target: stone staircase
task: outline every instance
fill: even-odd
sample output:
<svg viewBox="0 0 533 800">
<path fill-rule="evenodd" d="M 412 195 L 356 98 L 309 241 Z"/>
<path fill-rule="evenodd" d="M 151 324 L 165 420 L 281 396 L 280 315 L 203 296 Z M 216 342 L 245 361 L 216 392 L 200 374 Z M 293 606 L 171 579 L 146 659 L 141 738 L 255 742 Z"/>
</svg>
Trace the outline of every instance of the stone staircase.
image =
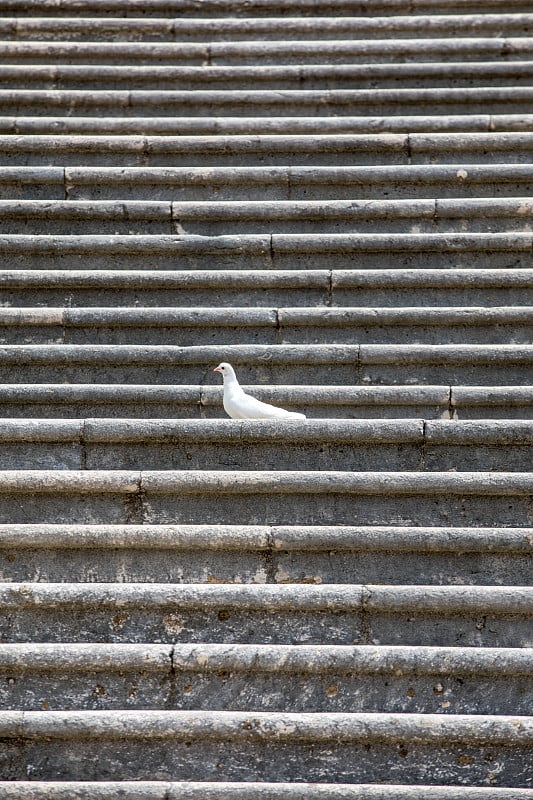
<svg viewBox="0 0 533 800">
<path fill-rule="evenodd" d="M 533 12 L 526 0 L 91 0 L 0 0 L 0 800 L 533 800 L 533 384 Z M 223 359 L 235 364 L 239 378 L 259 398 L 307 413 L 305 423 L 226 420 L 213 367 Z"/>
</svg>

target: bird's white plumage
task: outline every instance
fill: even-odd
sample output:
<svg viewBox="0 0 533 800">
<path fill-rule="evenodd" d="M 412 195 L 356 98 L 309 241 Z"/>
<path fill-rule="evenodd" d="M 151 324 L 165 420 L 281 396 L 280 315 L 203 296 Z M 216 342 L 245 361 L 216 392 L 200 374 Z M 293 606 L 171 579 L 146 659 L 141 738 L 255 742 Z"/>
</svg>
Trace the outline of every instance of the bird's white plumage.
<svg viewBox="0 0 533 800">
<path fill-rule="evenodd" d="M 234 370 L 228 362 L 223 362 L 214 369 L 222 374 L 224 383 L 223 388 L 223 408 L 232 419 L 306 419 L 305 415 L 300 413 L 287 411 L 256 399 L 245 393 L 239 384 Z"/>
</svg>

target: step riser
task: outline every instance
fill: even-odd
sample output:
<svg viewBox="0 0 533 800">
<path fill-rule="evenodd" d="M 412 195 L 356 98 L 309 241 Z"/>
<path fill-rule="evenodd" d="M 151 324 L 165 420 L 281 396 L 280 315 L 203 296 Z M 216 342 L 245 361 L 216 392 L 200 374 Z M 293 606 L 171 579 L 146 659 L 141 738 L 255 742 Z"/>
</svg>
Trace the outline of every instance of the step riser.
<svg viewBox="0 0 533 800">
<path fill-rule="evenodd" d="M 130 89 L 134 91 L 189 91 L 193 90 L 238 91 L 252 91 L 256 88 L 273 91 L 302 89 L 310 91 L 392 89 L 398 88 L 401 82 L 401 89 L 473 89 L 478 85 L 495 88 L 529 86 L 532 78 L 530 62 L 525 62 L 521 70 L 514 65 L 509 69 L 479 71 L 473 63 L 470 75 L 465 69 L 458 70 L 444 64 L 440 65 L 448 74 L 427 70 L 427 76 L 421 75 L 419 70 L 413 70 L 413 74 L 386 75 L 379 71 L 366 70 L 367 77 L 356 72 L 342 76 L 323 74 L 317 69 L 306 74 L 295 66 L 292 73 L 278 76 L 267 72 L 223 77 L 206 74 L 174 76 L 172 67 L 162 67 L 160 74 L 152 74 L 148 67 L 144 75 L 132 72 L 140 65 L 135 61 L 131 71 L 106 74 L 105 70 L 83 73 L 83 67 L 73 68 L 71 76 L 66 69 L 51 68 L 32 74 L 32 64 L 21 68 L 18 75 L 7 67 L 3 68 L 0 60 L 0 88 L 5 89 L 27 89 L 49 91 L 101 90 L 104 85 L 107 91 Z M 57 77 L 52 73 L 57 72 L 61 73 Z"/>
<path fill-rule="evenodd" d="M 338 0 L 334 2 L 309 0 L 294 0 L 282 3 L 278 0 L 260 1 L 234 8 L 235 16 L 243 18 L 282 16 L 286 14 L 303 17 L 324 16 L 385 16 L 405 14 L 405 6 L 402 2 L 386 0 L 374 0 L 370 3 L 359 0 Z M 141 11 L 144 18 L 176 17 L 185 18 L 198 17 L 198 5 L 195 1 L 167 0 L 147 5 L 144 1 L 130 0 L 126 8 L 119 0 L 108 0 L 103 4 L 90 0 L 68 3 L 62 2 L 60 6 L 53 0 L 42 0 L 41 8 L 46 17 L 62 17 L 75 11 L 87 17 L 139 17 Z M 410 7 L 408 15 L 426 15 L 460 13 L 498 12 L 502 9 L 497 1 L 480 3 L 479 0 L 433 2 L 429 0 L 416 0 Z M 5 9 L 23 18 L 33 16 L 31 4 L 24 0 L 5 0 Z M 202 5 L 205 14 L 215 18 L 227 16 L 226 4 L 212 0 Z M 521 0 L 513 0 L 506 5 L 507 12 L 527 13 L 531 6 Z"/>
<path fill-rule="evenodd" d="M 322 445 L 286 442 L 269 444 L 239 443 L 172 444 L 143 442 L 138 444 L 114 443 L 52 443 L 8 442 L 2 441 L 0 453 L 0 469 L 33 469 L 37 463 L 41 469 L 73 470 L 115 469 L 184 470 L 210 469 L 214 470 L 299 469 L 370 471 L 441 471 L 459 468 L 463 471 L 497 470 L 523 472 L 530 468 L 533 452 L 533 445 L 508 446 L 504 444 L 489 446 L 476 445 L 460 446 L 404 443 L 400 444 L 360 443 L 335 442 Z M 227 417 L 221 407 L 219 416 Z"/>
<path fill-rule="evenodd" d="M 37 403 L 0 401 L 0 417 L 5 418 L 71 418 L 93 417 L 118 418 L 183 418 L 187 419 L 218 418 L 224 416 L 221 405 L 203 407 L 197 402 L 185 404 L 177 401 L 165 403 L 145 402 L 141 399 L 127 403 L 112 402 L 73 402 L 55 401 Z M 310 418 L 353 419 L 378 418 L 409 418 L 448 419 L 451 413 L 446 402 L 441 405 L 415 405 L 411 406 L 390 404 L 382 405 L 328 405 L 299 403 L 297 408 L 291 404 L 291 409 L 300 411 Z M 460 407 L 456 413 L 460 419 L 490 418 L 495 419 L 533 419 L 533 407 L 529 405 L 523 406 L 502 406 Z M 285 401 L 285 407 L 289 407 Z"/>
<path fill-rule="evenodd" d="M 292 524 L 296 519 L 302 524 L 389 524 L 391 520 L 397 520 L 404 524 L 418 524 L 420 520 L 432 525 L 452 524 L 499 525 L 506 526 L 531 524 L 531 510 L 527 497 L 503 497 L 467 496 L 462 502 L 460 497 L 442 495 L 394 497 L 372 497 L 332 493 L 328 496 L 305 494 L 289 494 L 284 496 L 282 505 L 277 495 L 188 495 L 184 498 L 180 495 L 157 495 L 147 494 L 142 498 L 137 495 L 100 494 L 84 495 L 69 494 L 67 504 L 65 494 L 25 495 L 17 494 L 3 494 L 0 522 L 68 523 L 75 519 L 78 523 L 122 523 L 141 524 L 154 523 Z"/>
<path fill-rule="evenodd" d="M 70 674 L 67 669 L 49 672 L 33 671 L 31 665 L 26 669 L 13 668 L 0 670 L 1 691 L 0 700 L 3 710 L 60 710 L 64 708 L 86 710 L 136 709 L 181 710 L 209 708 L 213 710 L 307 712 L 471 713 L 472 707 L 480 714 L 528 714 L 530 707 L 527 699 L 533 689 L 531 679 L 526 676 L 491 676 L 489 686 L 486 679 L 464 675 L 459 671 L 449 678 L 436 675 L 413 675 L 409 676 L 344 674 L 333 671 L 319 675 L 297 674 L 273 674 L 241 671 L 222 674 L 175 670 L 153 672 L 126 668 L 117 673 L 109 671 L 76 671 Z"/>
<path fill-rule="evenodd" d="M 353 98 L 343 101 L 335 99 L 335 95 L 326 96 L 326 89 L 323 98 L 307 102 L 301 97 L 271 99 L 267 102 L 238 101 L 230 98 L 227 102 L 209 100 L 192 102 L 182 97 L 173 101 L 144 102 L 133 96 L 128 107 L 126 91 L 123 98 L 111 97 L 107 103 L 96 94 L 81 100 L 64 99 L 51 90 L 47 97 L 30 102 L 13 91 L 12 96 L 0 95 L 0 112 L 1 116 L 16 115 L 48 116 L 52 113 L 65 116 L 73 111 L 80 115 L 103 116 L 181 116 L 203 117 L 208 116 L 252 116 L 265 117 L 289 115 L 300 116 L 320 116 L 326 113 L 333 116 L 356 115 L 376 116 L 383 115 L 400 116 L 434 114 L 486 114 L 489 108 L 491 114 L 531 114 L 531 98 L 513 99 L 510 87 L 504 87 L 501 91 L 510 93 L 498 98 L 478 96 L 474 90 L 463 89 L 455 90 L 465 95 L 464 99 L 446 96 L 426 98 L 400 96 L 394 101 L 376 98 Z M 412 89 L 413 95 L 417 91 L 439 91 Z M 498 92 L 497 88 L 488 91 Z M 466 96 L 470 90 L 471 96 Z"/>
<path fill-rule="evenodd" d="M 328 146 L 320 142 L 296 148 L 284 147 L 253 146 L 253 142 L 241 147 L 222 144 L 218 147 L 209 149 L 180 147 L 179 143 L 165 147 L 143 147 L 142 143 L 119 147 L 111 140 L 106 148 L 92 143 L 86 147 L 64 144 L 59 137 L 50 144 L 43 143 L 29 144 L 17 141 L 9 148 L 4 141 L 0 147 L 0 157 L 4 167 L 64 166 L 69 167 L 170 167 L 174 168 L 191 167 L 259 167 L 271 166 L 283 168 L 287 163 L 294 167 L 340 167 L 373 166 L 377 163 L 383 166 L 422 166 L 458 164 L 467 166 L 472 163 L 479 165 L 509 164 L 530 165 L 533 153 L 530 141 L 501 147 L 489 141 L 473 147 L 448 148 L 445 141 L 441 147 L 409 152 L 403 146 L 403 137 L 390 143 L 333 144 Z"/>
<path fill-rule="evenodd" d="M 342 306 L 368 308 L 376 307 L 391 308 L 405 306 L 422 307 L 476 306 L 480 307 L 501 306 L 519 306 L 528 301 L 533 287 L 529 285 L 487 288 L 476 286 L 441 288 L 417 286 L 386 289 L 382 287 L 360 288 L 354 287 L 350 289 L 335 288 L 329 293 L 326 286 L 294 287 L 236 288 L 202 287 L 195 290 L 187 287 L 185 281 L 183 289 L 174 286 L 168 289 L 150 287 L 140 283 L 136 289 L 134 285 L 129 289 L 108 287 L 102 280 L 102 288 L 88 289 L 70 285 L 66 282 L 65 288 L 49 289 L 38 286 L 14 288 L 0 288 L 0 308 L 49 307 L 66 308 L 109 307 L 203 307 L 295 307 Z"/>
<path fill-rule="evenodd" d="M 20 401 L 9 402 L 4 400 L 0 401 L 0 416 L 4 418 L 72 418 L 93 417 L 118 418 L 184 418 L 188 419 L 219 418 L 223 415 L 220 406 L 200 406 L 199 402 L 185 404 L 178 402 L 147 402 L 140 398 L 129 402 L 70 402 L 61 400 L 35 403 Z M 533 420 L 533 406 L 529 404 L 497 405 L 493 404 L 459 405 L 451 412 L 447 403 L 429 405 L 373 404 L 339 405 L 298 403 L 298 410 L 310 418 L 353 419 L 375 418 L 379 419 L 410 418 L 447 419 L 453 415 L 459 420 L 492 419 L 514 419 Z"/>
<path fill-rule="evenodd" d="M 238 269 L 313 270 L 336 269 L 340 270 L 413 269 L 529 269 L 533 268 L 533 251 L 510 245 L 507 250 L 490 250 L 480 245 L 478 249 L 443 252 L 419 249 L 408 251 L 393 245 L 380 252 L 345 252 L 278 253 L 271 254 L 266 245 L 255 251 L 246 249 L 208 247 L 204 252 L 188 250 L 186 240 L 181 240 L 166 252 L 158 252 L 155 243 L 153 250 L 145 246 L 127 246 L 119 250 L 111 244 L 108 249 L 103 247 L 91 251 L 85 248 L 63 247 L 60 242 L 44 251 L 29 243 L 23 248 L 9 246 L 1 249 L 0 256 L 12 270 L 24 269 L 53 270 L 107 269 L 132 270 L 233 270 Z M 428 248 L 432 241 L 428 238 Z"/>
<path fill-rule="evenodd" d="M 375 219 L 341 218 L 325 214 L 321 220 L 303 217 L 297 219 L 245 220 L 229 219 L 211 222 L 206 220 L 186 219 L 166 220 L 162 219 L 128 220 L 118 219 L 104 220 L 95 215 L 86 219 L 51 218 L 45 219 L 23 217 L 3 218 L 0 224 L 0 234 L 48 235 L 95 235 L 132 234 L 143 235 L 166 234 L 189 234 L 205 236 L 220 236 L 230 232 L 235 235 L 282 233 L 294 234 L 311 233 L 403 233 L 407 234 L 434 233 L 464 233 L 529 232 L 531 223 L 522 216 L 494 216 L 483 219 L 468 217 L 433 222 L 419 217 L 398 219 L 392 215 L 388 218 Z"/>
<path fill-rule="evenodd" d="M 506 344 L 510 341 L 516 344 L 530 344 L 533 339 L 533 320 L 531 324 L 505 324 L 505 322 L 478 326 L 445 324 L 439 325 L 387 325 L 387 322 L 357 326 L 351 324 L 344 327 L 285 327 L 280 330 L 270 327 L 241 326 L 237 327 L 196 326 L 188 327 L 111 327 L 94 325 L 86 328 L 71 328 L 59 326 L 5 326 L 0 337 L 0 343 L 9 345 L 26 344 L 42 345 L 65 344 L 141 345 L 149 342 L 153 345 L 177 345 L 185 347 L 200 345 L 225 344 L 229 345 L 252 344 L 347 344 L 351 345 L 364 344 L 462 344 L 466 341 L 473 344 Z"/>
<path fill-rule="evenodd" d="M 132 547 L 129 551 L 76 550 L 0 549 L 0 574 L 3 581 L 86 582 L 252 583 L 342 583 L 367 583 L 457 585 L 532 585 L 532 556 L 528 554 L 472 553 L 451 554 L 443 553 L 371 553 L 355 550 L 351 552 L 330 550 L 326 553 L 243 551 L 239 553 L 196 549 L 190 551 L 137 549 Z"/>
<path fill-rule="evenodd" d="M 5 383 L 19 383 L 23 369 L 24 379 L 29 383 L 61 383 L 162 384 L 194 384 L 212 371 L 211 363 L 192 366 L 177 363 L 169 366 L 163 358 L 159 365 L 147 366 L 140 363 L 129 366 L 125 364 L 73 364 L 58 358 L 56 363 L 39 365 L 26 362 L 21 352 L 19 365 L 0 364 L 0 382 Z M 273 370 L 263 371 L 261 382 L 316 385 L 403 385 L 405 381 L 406 364 L 362 364 L 359 371 L 355 360 L 351 365 L 279 365 Z M 485 364 L 479 363 L 453 364 L 443 363 L 415 364 L 409 367 L 410 382 L 416 383 L 437 384 L 444 382 L 452 384 L 491 386 L 503 383 L 515 386 L 527 386 L 531 376 L 531 364 L 529 360 L 522 364 Z"/>
<path fill-rule="evenodd" d="M 302 200 L 315 201 L 386 199 L 484 198 L 524 197 L 533 193 L 533 180 L 528 167 L 511 167 L 503 173 L 500 168 L 479 171 L 456 162 L 455 166 L 439 168 L 437 172 L 413 167 L 381 172 L 361 170 L 327 174 L 311 169 L 307 174 L 283 167 L 267 168 L 262 175 L 247 176 L 244 172 L 233 176 L 223 172 L 199 176 L 195 170 L 155 177 L 150 171 L 143 171 L 141 177 L 135 171 L 128 173 L 127 167 L 121 176 L 115 171 L 98 170 L 96 176 L 85 170 L 55 167 L 10 168 L 0 174 L 0 200 L 75 200 L 199 201 L 227 200 L 234 201 Z"/>
<path fill-rule="evenodd" d="M 254 117 L 170 117 L 166 118 L 142 117 L 64 117 L 2 116 L 0 120 L 0 134 L 39 135 L 63 134 L 94 135 L 247 135 L 274 134 L 288 135 L 317 133 L 317 120 L 312 117 L 276 117 L 261 119 Z M 425 132 L 429 133 L 450 132 L 530 132 L 533 115 L 470 115 L 466 115 L 440 117 L 432 115 L 400 117 L 320 117 L 320 130 L 321 134 L 360 134 Z"/>
<path fill-rule="evenodd" d="M 498 766 L 497 779 L 501 786 L 531 786 L 530 746 L 466 746 L 461 744 L 426 746 L 408 740 L 403 744 L 386 745 L 379 743 L 353 745 L 312 742 L 297 745 L 257 742 L 241 744 L 232 741 L 194 742 L 192 747 L 185 742 L 169 738 L 159 742 L 148 742 L 128 739 L 103 749 L 101 742 L 55 740 L 49 743 L 38 741 L 8 743 L 0 770 L 3 779 L 25 780 L 31 764 L 33 780 L 92 780 L 118 774 L 125 780 L 150 780 L 159 779 L 224 781 L 229 780 L 294 780 L 296 764 L 298 779 L 312 782 L 341 779 L 346 783 L 388 781 L 392 770 L 398 781 L 422 783 L 435 782 L 449 784 L 483 785 L 493 773 L 495 760 Z M 325 770 L 324 761 L 330 766 Z"/>
<path fill-rule="evenodd" d="M 224 19 L 217 21 L 216 30 L 218 47 L 222 43 L 256 40 L 263 41 L 294 41 L 410 39 L 438 37 L 447 38 L 480 37 L 515 37 L 528 36 L 533 26 L 532 14 L 435 15 L 429 21 L 423 16 L 376 17 L 369 19 L 358 17 L 314 17 L 310 19 L 286 16 L 263 19 Z M 3 18 L 0 27 L 0 37 L 5 40 L 16 39 L 31 41 L 118 41 L 209 42 L 213 36 L 213 24 L 209 18 L 183 19 L 95 19 L 77 16 L 60 19 Z"/>
<path fill-rule="evenodd" d="M 9 619 L 0 623 L 0 633 L 4 642 L 70 642 L 141 643 L 147 641 L 166 643 L 230 642 L 237 644 L 326 644 L 343 645 L 366 644 L 426 646 L 446 646 L 453 641 L 465 647 L 529 647 L 531 643 L 531 617 L 526 615 L 511 615 L 471 614 L 451 615 L 443 610 L 437 615 L 412 612 L 362 614 L 358 611 L 344 612 L 299 613 L 276 609 L 274 628 L 271 614 L 264 611 L 241 611 L 223 608 L 218 611 L 183 609 L 177 604 L 163 609 L 137 608 L 100 610 L 94 607 L 77 606 L 54 609 L 28 609 L 19 611 L 8 609 Z"/>
<path fill-rule="evenodd" d="M 455 171 L 455 176 L 446 181 L 432 180 L 426 182 L 415 179 L 409 181 L 407 176 L 399 179 L 392 176 L 386 181 L 362 178 L 359 182 L 340 175 L 327 181 L 291 180 L 289 189 L 287 176 L 271 182 L 249 182 L 245 179 L 238 183 L 227 184 L 223 178 L 219 181 L 211 181 L 208 176 L 203 184 L 184 181 L 153 182 L 149 179 L 144 183 L 136 182 L 134 177 L 128 184 L 116 184 L 106 181 L 104 175 L 100 182 L 68 180 L 68 197 L 72 200 L 155 200 L 165 201 L 180 200 L 188 201 L 239 200 L 357 200 L 371 199 L 456 198 L 484 197 L 493 198 L 523 196 L 533 192 L 533 179 L 528 178 L 508 181 L 496 178 L 492 181 L 463 180 L 457 177 L 457 171 L 464 168 L 460 165 Z M 3 180 L 0 184 L 0 199 L 64 199 L 65 191 L 62 185 L 36 186 L 34 194 L 30 186 L 19 182 L 13 184 Z"/>
</svg>

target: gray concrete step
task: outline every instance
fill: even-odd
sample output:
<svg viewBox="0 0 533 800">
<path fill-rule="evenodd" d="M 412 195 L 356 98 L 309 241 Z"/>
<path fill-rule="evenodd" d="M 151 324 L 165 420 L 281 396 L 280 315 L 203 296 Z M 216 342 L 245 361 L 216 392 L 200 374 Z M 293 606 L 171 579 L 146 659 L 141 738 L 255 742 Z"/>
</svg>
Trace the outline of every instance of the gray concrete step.
<svg viewBox="0 0 533 800">
<path fill-rule="evenodd" d="M 3 582 L 110 583 L 298 584 L 303 585 L 368 583 L 446 585 L 511 585 L 531 586 L 532 528 L 490 528 L 468 527 L 343 526 L 203 525 L 145 525 L 15 524 L 0 524 L 0 574 Z"/>
<path fill-rule="evenodd" d="M 186 643 L 202 646 L 207 641 L 212 644 L 358 645 L 446 646 L 476 647 L 481 654 L 484 647 L 517 648 L 529 647 L 533 598 L 533 587 L 499 586 L 356 585 L 189 584 L 131 583 L 9 583 L 0 585 L 1 630 L 3 642 L 24 643 L 98 642 L 111 644 L 156 642 L 165 644 Z"/>
<path fill-rule="evenodd" d="M 282 800 L 374 800 L 531 800 L 533 789 L 428 785 L 406 786 L 386 784 L 372 785 L 368 784 L 259 782 L 214 782 L 122 781 L 118 782 L 104 781 L 91 782 L 71 781 L 64 783 L 53 781 L 0 782 L 0 797 L 4 800 L 18 800 L 22 797 L 28 800 L 103 800 L 182 800 Z"/>
<path fill-rule="evenodd" d="M 10 116 L 0 117 L 0 134 L 44 135 L 57 134 L 112 135 L 176 135 L 314 134 L 317 129 L 317 117 L 161 117 L 127 117 L 117 116 L 95 117 L 27 116 L 22 117 Z M 516 115 L 462 114 L 463 115 L 387 117 L 380 116 L 368 117 L 336 117 L 320 116 L 320 133 L 327 134 L 403 133 L 418 132 L 514 132 L 531 130 L 533 123 L 533 114 Z"/>
<path fill-rule="evenodd" d="M 344 420 L 268 421 L 135 419 L 37 420 L 11 419 L 0 422 L 0 469 L 33 469 L 37 464 L 42 468 L 58 470 L 140 469 L 145 470 L 255 470 L 258 464 L 265 470 L 439 471 L 451 470 L 524 472 L 532 462 L 533 424 L 526 420 L 474 421 L 427 420 Z M 224 416 L 220 400 L 220 416 Z"/>
<path fill-rule="evenodd" d="M 359 307 L 434 306 L 520 306 L 526 301 L 533 286 L 533 269 L 512 269 L 324 270 L 227 270 L 223 271 L 195 270 L 37 270 L 0 270 L 0 302 L 3 308 L 33 306 L 83 308 L 94 306 L 139 307 L 193 307 L 278 307 L 285 303 L 292 307 L 329 307 L 344 306 Z"/>
<path fill-rule="evenodd" d="M 224 18 L 217 20 L 215 31 L 210 17 L 182 18 L 98 18 L 77 16 L 56 18 L 48 17 L 4 17 L 0 19 L 0 38 L 7 39 L 106 41 L 148 41 L 209 42 L 215 37 L 218 43 L 253 40 L 309 40 L 366 39 L 436 37 L 519 37 L 528 36 L 533 28 L 533 13 L 497 13 L 467 14 L 455 14 L 381 17 L 315 16 L 311 18 L 297 16 Z"/>
<path fill-rule="evenodd" d="M 350 782 L 385 779 L 393 763 L 398 779 L 434 780 L 475 785 L 494 768 L 492 759 L 498 758 L 498 778 L 510 786 L 529 786 L 531 776 L 528 758 L 533 725 L 531 717 L 487 715 L 447 715 L 327 713 L 321 715 L 259 712 L 115 711 L 0 712 L 1 735 L 7 740 L 6 760 L 13 776 L 24 779 L 31 763 L 35 780 L 84 780 L 107 776 L 118 768 L 125 779 L 141 779 L 216 780 L 289 780 L 297 763 L 300 775 L 313 782 L 343 778 Z M 97 755 L 98 742 L 103 738 L 110 743 Z"/>
<path fill-rule="evenodd" d="M 286 90 L 282 92 L 262 89 L 234 91 L 214 90 L 209 91 L 133 90 L 66 90 L 0 89 L 0 112 L 2 116 L 15 114 L 37 116 L 54 114 L 69 116 L 73 113 L 91 116 L 99 115 L 150 116 L 274 116 L 369 115 L 373 116 L 385 114 L 395 116 L 430 114 L 530 114 L 533 95 L 533 87 L 503 87 L 464 88 L 347 90 Z"/>
<path fill-rule="evenodd" d="M 148 235 L 48 235 L 6 234 L 0 237 L 0 255 L 8 262 L 11 269 L 61 269 L 192 270 L 252 269 L 256 270 L 347 269 L 437 269 L 448 268 L 469 269 L 532 268 L 533 234 L 518 232 L 504 233 L 443 233 L 423 234 L 387 233 L 258 234 L 213 236 L 152 234 Z"/>
<path fill-rule="evenodd" d="M 405 307 L 305 307 L 283 308 L 254 307 L 120 308 L 112 307 L 74 308 L 32 307 L 16 308 L 0 308 L 0 344 L 17 345 L 91 345 L 144 345 L 148 340 L 152 345 L 178 345 L 182 347 L 254 344 L 301 345 L 426 344 L 430 345 L 451 344 L 530 344 L 533 332 L 533 306 L 507 306 L 486 308 L 479 306 L 440 307 L 415 306 Z"/>
<path fill-rule="evenodd" d="M 467 173 L 470 164 L 530 164 L 533 147 L 533 134 L 528 132 L 508 133 L 441 133 L 326 135 L 195 136 L 109 136 L 31 136 L 0 135 L 0 153 L 5 166 L 53 166 L 58 164 L 74 166 L 189 167 L 221 167 L 230 165 L 258 167 L 263 166 L 338 166 L 371 166 L 379 160 L 381 165 L 462 164 Z"/>
<path fill-rule="evenodd" d="M 245 4 L 232 7 L 232 15 L 240 17 L 281 15 L 289 12 L 293 15 L 304 16 L 327 15 L 340 16 L 349 15 L 360 16 L 393 15 L 444 14 L 501 11 L 501 0 L 422 0 L 415 0 L 407 8 L 402 0 L 318 0 L 255 0 Z M 197 17 L 200 11 L 208 17 L 225 17 L 228 13 L 226 0 L 202 0 L 200 5 L 197 0 L 151 0 L 149 5 L 143 0 L 69 0 L 42 0 L 39 9 L 43 15 L 53 17 L 80 12 L 85 16 L 142 17 Z M 34 16 L 35 10 L 29 0 L 2 0 L 1 7 L 4 11 L 21 16 Z M 530 12 L 530 5 L 522 0 L 510 0 L 506 5 L 507 10 L 515 12 Z"/>
<path fill-rule="evenodd" d="M 0 168 L 0 199 L 56 200 L 184 201 L 193 202 L 214 200 L 235 201 L 324 201 L 386 199 L 392 198 L 405 199 L 525 197 L 533 193 L 533 167 L 529 164 L 465 164 L 457 163 L 446 165 L 410 165 L 326 167 L 322 166 L 220 167 L 203 168 L 199 167 L 117 167 L 5 166 Z"/>
<path fill-rule="evenodd" d="M 533 415 L 533 389 L 528 386 L 474 386 L 358 385 L 316 386 L 278 385 L 248 385 L 245 389 L 264 401 L 301 411 L 311 418 L 337 418 L 348 419 L 425 417 L 431 419 L 531 419 Z M 87 384 L 66 383 L 26 384 L 11 383 L 0 385 L 0 402 L 1 416 L 7 419 L 23 416 L 27 418 L 81 418 L 85 417 L 118 418 L 217 418 L 221 416 L 220 387 L 200 385 Z"/>
<path fill-rule="evenodd" d="M 168 345 L 92 345 L 4 345 L 0 347 L 0 377 L 3 383 L 20 382 L 22 368 L 26 383 L 87 383 L 214 384 L 218 382 L 212 366 L 226 359 L 235 365 L 242 383 L 329 385 L 351 386 L 356 385 L 397 384 L 405 386 L 406 370 L 412 383 L 481 385 L 491 387 L 505 379 L 507 385 L 527 385 L 533 358 L 533 345 L 472 344 L 442 345 L 357 344 L 329 345 L 214 345 L 183 347 Z"/>
<path fill-rule="evenodd" d="M 66 64 L 0 64 L 0 82 L 4 88 L 60 90 L 65 89 L 123 89 L 126 85 L 129 89 L 172 90 L 248 90 L 255 87 L 259 89 L 350 90 L 386 89 L 400 86 L 404 89 L 415 88 L 510 87 L 530 85 L 533 77 L 533 62 L 524 60 L 500 63 L 491 61 L 450 63 L 441 61 L 400 64 L 396 63 L 348 65 L 271 65 L 267 71 L 263 66 L 191 66 L 123 64 L 122 59 L 120 65 Z"/>
<path fill-rule="evenodd" d="M 211 40 L 200 43 L 165 41 L 152 42 L 134 41 L 70 41 L 66 38 L 43 41 L 28 39 L 4 39 L 1 43 L 0 64 L 51 64 L 134 65 L 201 66 L 208 75 L 209 68 L 235 66 L 251 66 L 263 64 L 271 66 L 292 65 L 305 69 L 312 65 L 359 65 L 397 63 L 468 62 L 490 62 L 496 65 L 530 60 L 533 54 L 533 46 L 529 37 L 521 35 L 503 36 L 474 35 L 443 38 L 425 33 L 414 38 L 352 38 L 284 40 L 249 39 L 244 41 L 225 41 Z"/>
<path fill-rule="evenodd" d="M 204 708 L 207 697 L 212 710 L 289 712 L 293 713 L 342 712 L 421 713 L 466 714 L 475 706 L 476 714 L 526 714 L 530 709 L 527 696 L 531 691 L 532 649 L 500 648 L 369 646 L 322 646 L 199 644 L 189 645 L 77 644 L 3 644 L 0 656 L 1 697 L 3 710 L 50 710 L 177 709 L 182 710 Z"/>
<path fill-rule="evenodd" d="M 529 499 L 533 484 L 531 473 L 510 472 L 399 472 L 263 471 L 195 471 L 45 470 L 11 470 L 0 472 L 1 523 L 70 523 L 75 518 L 79 523 L 184 524 L 207 523 L 222 524 L 294 524 L 295 519 L 302 525 L 372 524 L 388 525 L 391 519 L 415 525 L 423 519 L 425 525 L 527 526 L 530 521 Z M 43 636 L 51 634 L 43 627 Z"/>
<path fill-rule="evenodd" d="M 208 201 L 196 202 L 76 200 L 0 200 L 0 234 L 104 234 L 168 234 L 216 236 L 229 234 L 312 233 L 392 232 L 426 234 L 442 232 L 530 232 L 533 204 L 528 197 L 497 199 L 479 198 L 465 199 L 411 200 L 277 201 Z"/>
</svg>

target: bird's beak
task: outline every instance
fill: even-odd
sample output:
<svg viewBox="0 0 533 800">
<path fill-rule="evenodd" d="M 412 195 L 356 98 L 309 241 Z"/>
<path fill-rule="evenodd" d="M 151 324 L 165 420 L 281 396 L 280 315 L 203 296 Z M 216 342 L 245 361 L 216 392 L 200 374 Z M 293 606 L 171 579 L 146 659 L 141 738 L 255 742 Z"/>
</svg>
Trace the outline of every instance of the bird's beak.
<svg viewBox="0 0 533 800">
<path fill-rule="evenodd" d="M 218 366 L 212 371 L 222 373 L 222 371 Z"/>
</svg>

